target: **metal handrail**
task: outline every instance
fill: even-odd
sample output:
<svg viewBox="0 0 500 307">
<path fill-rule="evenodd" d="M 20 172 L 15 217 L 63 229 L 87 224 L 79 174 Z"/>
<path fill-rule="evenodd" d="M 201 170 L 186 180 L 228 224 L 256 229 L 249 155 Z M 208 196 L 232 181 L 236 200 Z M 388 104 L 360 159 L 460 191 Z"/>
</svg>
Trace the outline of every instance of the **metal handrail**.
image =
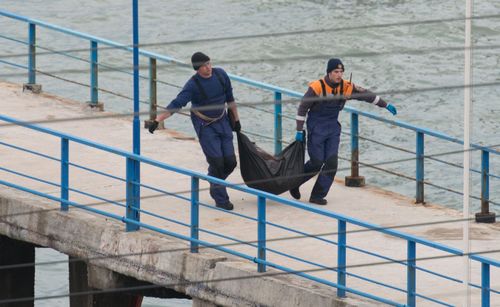
<svg viewBox="0 0 500 307">
<path fill-rule="evenodd" d="M 134 160 L 191 177 L 197 180 L 201 179 L 249 194 L 255 195 L 261 200 L 271 200 L 281 204 L 293 207 L 337 220 L 345 225 L 347 223 L 365 228 L 405 240 L 413 245 L 419 244 L 462 257 L 463 253 L 461 250 L 392 229 L 381 228 L 380 226 L 326 210 L 321 208 L 309 206 L 297 201 L 286 199 L 276 195 L 236 184 L 230 183 L 220 179 L 182 168 L 174 166 L 123 150 L 64 133 L 48 128 L 20 121 L 11 117 L 0 115 L 0 120 L 54 136 L 64 140 L 70 141 Z M 16 188 L 81 208 L 129 223 L 170 235 L 200 245 L 209 246 L 255 262 L 261 267 L 270 266 L 285 270 L 291 270 L 282 266 L 265 260 L 265 256 L 256 258 L 224 247 L 214 245 L 205 241 L 168 231 L 143 223 L 137 220 L 73 203 L 65 199 L 59 198 L 0 180 L 1 184 Z M 381 301 L 387 301 L 386 299 L 345 287 L 341 284 L 327 283 L 337 285 L 339 291 L 343 290 Z M 500 267 L 500 262 L 477 255 L 471 255 L 470 258 L 480 262 L 482 266 L 492 266 Z M 305 274 L 297 274 L 313 280 L 322 281 L 311 275 Z M 411 264 L 411 257 L 406 264 L 409 269 L 416 270 L 416 266 Z M 257 222 L 267 224 L 266 220 L 259 217 Z M 342 227 L 339 226 L 339 236 L 347 236 L 341 232 Z M 339 248 L 347 246 L 342 243 L 338 243 Z M 414 296 L 418 293 L 410 291 Z M 262 250 L 267 250 L 264 245 Z M 259 239 L 259 249 L 261 243 Z M 340 275 L 343 270 L 339 270 Z"/>
<path fill-rule="evenodd" d="M 117 43 L 113 41 L 62 27 L 2 10 L 0 10 L 0 15 L 40 26 L 59 32 L 74 36 L 90 41 L 92 41 L 112 47 L 132 52 L 133 48 L 124 44 Z M 372 113 L 345 106 L 344 110 L 348 112 L 357 114 L 393 125 L 418 132 L 438 138 L 459 144 L 463 144 L 463 140 L 450 136 L 441 132 L 409 124 L 399 120 L 390 120 Z M 228 73 L 228 76 L 233 80 L 252 86 L 274 92 L 278 92 L 294 98 L 302 98 L 303 93 L 276 86 L 266 83 Z M 190 65 L 178 59 L 171 57 L 143 50 L 139 49 L 139 54 L 147 57 L 152 58 L 166 62 L 170 62 L 189 67 Z M 472 148 L 489 152 L 496 155 L 500 155 L 500 151 L 476 144 L 472 144 Z"/>
<path fill-rule="evenodd" d="M 338 220 L 340 230 L 348 223 L 403 239 L 408 242 L 408 260 L 406 264 L 408 271 L 408 305 L 415 306 L 415 297 L 429 298 L 415 292 L 415 272 L 418 268 L 415 264 L 415 245 L 419 244 L 460 256 L 464 255 L 460 250 L 394 230 L 381 228 L 376 225 L 318 208 L 307 206 L 299 202 L 282 198 L 278 196 L 232 183 L 185 169 L 176 167 L 135 154 L 46 128 L 24 122 L 5 116 L 0 115 L 0 119 L 18 125 L 58 137 L 64 142 L 74 142 L 118 155 L 132 161 L 144 163 L 191 177 L 194 185 L 201 179 L 257 196 L 259 200 L 258 235 L 259 233 L 258 256 L 254 257 L 206 242 L 198 239 L 197 212 L 192 218 L 191 237 L 164 230 L 142 223 L 128 212 L 141 212 L 140 208 L 130 207 L 127 201 L 127 216 L 120 216 L 71 202 L 63 197 L 59 198 L 1 180 L 0 183 L 60 202 L 63 211 L 68 205 L 77 207 L 120 220 L 128 225 L 146 228 L 189 241 L 193 252 L 197 251 L 197 245 L 209 246 L 255 262 L 259 272 L 265 271 L 267 265 L 289 272 L 293 270 L 265 260 L 265 239 L 262 243 L 260 237 L 265 238 L 265 209 L 266 199 Z M 410 130 L 417 134 L 417 177 L 417 202 L 423 202 L 423 185 L 426 183 L 423 178 L 424 144 L 424 134 L 454 143 L 463 144 L 462 140 L 437 131 L 412 125 L 398 120 L 389 120 L 374 114 L 345 106 L 346 111 L 351 113 L 351 124 L 352 170 L 358 177 L 359 158 L 353 154 L 357 153 L 358 131 L 358 115 Z M 93 44 L 91 65 L 97 65 L 97 43 L 132 52 L 134 48 L 105 39 L 53 25 L 48 23 L 0 10 L 0 15 L 26 22 L 30 25 L 30 39 L 28 43 L 31 51 L 36 47 L 34 37 L 35 25 L 88 40 Z M 232 74 L 228 74 L 232 80 L 275 93 L 275 150 L 280 151 L 282 142 L 281 135 L 281 95 L 284 94 L 294 98 L 302 98 L 302 93 L 297 92 Z M 339 297 L 344 296 L 346 291 L 393 305 L 402 305 L 383 298 L 345 287 L 345 269 L 338 269 L 339 283 L 329 282 L 304 273 L 294 272 L 298 275 L 337 287 Z M 471 148 L 482 151 L 482 182 L 483 186 L 481 198 L 482 205 L 489 202 L 489 154 L 500 155 L 500 151 L 472 143 Z M 480 262 L 482 267 L 482 292 L 483 304 L 489 304 L 489 293 L 498 291 L 489 288 L 489 266 L 500 267 L 500 262 L 478 255 L 469 255 L 470 259 Z M 139 50 L 139 54 L 148 58 L 173 63 L 185 67 L 190 65 L 174 58 L 142 50 Z M 29 70 L 29 82 L 35 81 L 34 52 L 30 52 L 28 67 L 2 60 L 0 62 Z M 346 233 L 339 232 L 338 252 L 340 261 L 339 268 L 345 265 L 345 249 L 350 247 L 341 242 L 341 238 L 345 239 Z M 91 81 L 90 87 L 93 91 L 92 102 L 98 102 L 96 93 L 99 89 L 96 81 Z M 196 195 L 192 194 L 191 201 L 191 210 L 197 210 L 202 204 L 197 200 Z M 64 182 L 69 178 L 61 178 L 61 189 L 71 190 Z M 73 164 L 61 159 L 61 168 L 66 162 L 66 167 Z M 142 186 L 138 183 L 132 182 L 127 178 L 127 184 Z M 157 82 L 156 78 L 150 78 L 152 82 Z M 198 193 L 193 188 L 192 193 Z"/>
</svg>

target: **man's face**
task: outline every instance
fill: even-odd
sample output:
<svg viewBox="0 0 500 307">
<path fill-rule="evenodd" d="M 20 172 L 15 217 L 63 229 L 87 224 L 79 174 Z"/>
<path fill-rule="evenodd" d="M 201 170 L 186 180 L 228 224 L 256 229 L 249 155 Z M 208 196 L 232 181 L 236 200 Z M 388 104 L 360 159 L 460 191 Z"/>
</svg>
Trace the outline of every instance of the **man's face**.
<svg viewBox="0 0 500 307">
<path fill-rule="evenodd" d="M 198 69 L 198 72 L 202 77 L 207 78 L 211 77 L 212 73 L 212 69 L 211 62 L 209 61 L 205 63 Z"/>
<path fill-rule="evenodd" d="M 331 81 L 333 81 L 335 83 L 340 83 L 340 82 L 342 79 L 344 71 L 341 69 L 334 69 L 336 70 L 332 70 L 328 75 Z"/>
</svg>

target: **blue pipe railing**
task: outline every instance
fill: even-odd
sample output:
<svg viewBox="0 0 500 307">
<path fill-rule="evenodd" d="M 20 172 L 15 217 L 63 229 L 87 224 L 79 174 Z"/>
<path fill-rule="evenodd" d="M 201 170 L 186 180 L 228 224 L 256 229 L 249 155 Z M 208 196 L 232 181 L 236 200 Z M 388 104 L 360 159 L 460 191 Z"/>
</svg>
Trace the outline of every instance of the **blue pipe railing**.
<svg viewBox="0 0 500 307">
<path fill-rule="evenodd" d="M 94 41 L 91 41 L 90 46 L 90 105 L 94 107 L 98 106 L 98 49 L 98 43 Z"/>
<path fill-rule="evenodd" d="M 258 272 L 266 272 L 266 262 L 265 264 L 266 258 L 266 198 L 263 196 L 258 196 L 258 253 L 257 257 L 259 261 L 263 261 L 258 263 Z"/>
<path fill-rule="evenodd" d="M 275 129 L 274 127 L 275 149 L 275 154 L 279 154 L 282 150 L 283 141 L 282 140 L 282 93 L 280 92 L 275 92 L 274 115 L 274 123 Z"/>
<path fill-rule="evenodd" d="M 345 185 L 353 187 L 360 187 L 365 185 L 365 181 L 364 177 L 359 175 L 359 123 L 358 114 L 354 113 L 351 113 L 351 175 L 345 177 Z"/>
<path fill-rule="evenodd" d="M 36 57 L 35 53 L 36 35 L 36 29 L 35 24 L 31 23 L 29 25 L 28 43 L 29 41 L 28 50 L 28 65 L 29 69 L 28 76 L 28 83 L 31 84 L 36 84 Z"/>
<path fill-rule="evenodd" d="M 416 203 L 424 203 L 424 133 L 418 131 L 416 137 L 416 180 L 417 184 L 416 199 Z"/>
<path fill-rule="evenodd" d="M 407 306 L 416 306 L 416 271 L 415 267 L 416 263 L 416 242 L 409 240 L 407 242 Z"/>
<path fill-rule="evenodd" d="M 69 141 L 65 138 L 61 138 L 61 199 L 63 200 L 61 203 L 61 211 L 68 211 L 68 206 L 66 202 L 69 198 Z"/>
<path fill-rule="evenodd" d="M 191 238 L 198 240 L 199 238 L 199 178 L 193 177 L 191 179 L 191 226 L 190 224 L 191 230 Z M 198 253 L 198 245 L 195 241 L 191 241 L 191 253 Z"/>
<path fill-rule="evenodd" d="M 272 267 L 338 288 L 337 295 L 342 298 L 348 292 L 391 305 L 396 306 L 415 306 L 417 297 L 447 306 L 449 304 L 417 292 L 416 267 L 417 252 L 415 248 L 418 244 L 458 256 L 464 255 L 461 250 L 431 241 L 349 217 L 316 207 L 312 207 L 296 201 L 287 199 L 271 194 L 184 169 L 176 167 L 142 156 L 43 127 L 26 123 L 0 114 L 0 120 L 54 136 L 61 140 L 61 157 L 60 161 L 61 173 L 61 198 L 0 179 L 1 184 L 47 198 L 62 203 L 61 208 L 72 206 L 91 211 L 95 213 L 121 221 L 126 224 L 126 229 L 141 227 L 178 238 L 190 242 L 190 252 L 197 252 L 200 245 L 217 249 L 257 263 L 257 272 L 265 272 L 267 266 Z M 333 219 L 338 221 L 337 268 L 332 268 L 337 274 L 337 283 L 326 280 L 307 273 L 294 270 L 284 265 L 267 260 L 266 255 L 266 250 L 272 250 L 266 247 L 266 225 L 271 223 L 266 218 L 266 204 L 267 200 Z M 380 296 L 365 292 L 346 286 L 346 275 L 350 275 L 348 271 L 346 248 L 350 248 L 347 244 L 347 223 L 402 239 L 407 242 L 407 258 L 405 262 L 393 261 L 407 266 L 407 287 L 405 291 L 407 295 L 405 305 Z M 199 179 L 257 196 L 258 200 L 257 219 L 250 218 L 257 221 L 257 250 L 255 255 L 245 254 L 234 249 L 199 239 L 199 204 Z M 72 189 L 68 186 L 70 175 L 68 166 L 72 165 L 70 159 L 70 142 L 90 147 L 123 157 L 126 161 L 126 181 L 127 185 L 126 198 L 126 208 L 123 216 L 76 203 L 68 199 L 67 192 Z M 140 188 L 142 184 L 131 179 L 132 161 L 142 163 L 191 177 L 191 197 L 187 199 L 191 204 L 191 222 L 189 226 L 191 230 L 190 235 L 186 236 L 172 231 L 168 231 L 140 221 L 140 212 L 146 212 L 134 206 L 134 196 L 128 187 L 134 185 Z M 490 288 L 490 266 L 500 267 L 500 262 L 476 254 L 468 256 L 481 264 L 481 286 L 471 285 L 481 288 L 482 306 L 490 306 L 490 299 L 491 293 L 499 294 L 500 292 Z M 373 280 L 373 283 L 382 285 L 392 289 L 399 288 Z M 15 149 L 31 152 L 16 146 L 10 146 Z M 298 257 L 279 252 L 292 258 L 299 259 Z M 359 277 L 367 281 L 372 280 L 361 276 Z M 317 264 L 318 268 L 329 267 Z M 243 242 L 238 239 L 232 239 L 236 242 Z M 147 214 L 158 215 L 148 211 Z M 229 214 L 234 212 L 220 211 Z M 205 206 L 215 210 L 215 207 Z M 308 263 L 312 262 L 300 259 Z"/>
<path fill-rule="evenodd" d="M 424 162 L 424 144 L 423 140 L 425 135 L 434 137 L 457 144 L 463 144 L 463 141 L 440 132 L 416 126 L 397 120 L 391 120 L 366 112 L 349 107 L 345 107 L 346 111 L 351 113 L 351 176 L 346 176 L 346 185 L 353 186 L 364 186 L 364 177 L 359 175 L 359 148 L 358 117 L 361 116 L 372 119 L 416 132 L 417 139 L 416 158 L 416 202 L 421 203 L 425 202 L 424 187 L 425 183 Z M 0 10 L 0 15 L 28 23 L 29 29 L 28 46 L 29 50 L 28 59 L 28 82 L 32 84 L 36 83 L 36 26 L 42 27 L 89 41 L 91 54 L 90 59 L 91 66 L 90 87 L 90 105 L 98 105 L 98 45 L 102 45 L 133 52 L 133 48 L 113 41 L 86 34 L 8 12 Z M 275 153 L 279 153 L 283 147 L 282 124 L 282 94 L 294 98 L 302 98 L 301 93 L 234 75 L 228 74 L 232 80 L 274 93 L 274 147 Z M 471 170 L 481 174 L 481 212 L 476 214 L 476 221 L 495 222 L 495 214 L 489 210 L 489 177 L 499 178 L 489 172 L 489 154 L 500 155 L 500 152 L 492 148 L 472 144 L 472 149 L 482 151 L 481 170 Z M 138 50 L 139 55 L 146 57 L 150 60 L 150 72 L 156 72 L 156 60 L 184 66 L 190 66 L 178 59 L 142 50 Z M 150 77 L 150 120 L 156 113 L 156 78 Z M 0 60 L 0 62 L 22 68 L 25 66 Z"/>
<path fill-rule="evenodd" d="M 337 269 L 338 267 L 337 276 L 337 284 L 338 284 L 344 287 L 346 286 L 346 222 L 342 220 L 338 220 L 338 237 L 337 254 L 338 252 L 337 261 Z M 337 290 L 337 297 L 346 297 L 345 289 L 339 287 Z"/>
<path fill-rule="evenodd" d="M 2 60 L 1 62 L 18 67 L 28 69 L 28 82 L 32 84 L 36 83 L 36 26 L 40 26 L 84 39 L 90 41 L 91 85 L 90 104 L 98 103 L 98 44 L 110 46 L 132 52 L 133 48 L 93 36 L 70 30 L 36 20 L 9 13 L 1 10 L 0 15 L 29 23 L 28 40 L 28 67 Z M 346 107 L 346 111 L 351 113 L 351 177 L 363 178 L 359 175 L 359 146 L 358 119 L 359 115 L 416 132 L 417 137 L 416 164 L 416 194 L 417 202 L 424 202 L 424 135 L 431 136 L 454 143 L 463 144 L 461 140 L 439 132 L 415 126 L 396 120 L 388 120 L 373 114 Z M 281 152 L 282 147 L 282 94 L 295 98 L 300 98 L 303 94 L 230 74 L 231 79 L 255 87 L 274 92 L 275 97 L 274 124 L 275 153 Z M 139 185 L 132 177 L 134 169 L 131 165 L 141 160 L 136 157 L 127 157 L 127 166 L 131 173 L 127 172 L 127 207 L 126 216 L 120 219 L 126 223 L 128 231 L 136 229 L 140 226 L 140 210 L 135 201 Z M 494 221 L 495 215 L 489 211 L 489 177 L 499 178 L 489 173 L 489 154 L 500 155 L 497 150 L 473 144 L 473 149 L 481 151 L 481 171 L 472 170 L 481 174 L 481 216 Z M 69 160 L 69 141 L 76 141 L 61 136 L 61 210 L 67 210 L 68 204 L 68 194 L 69 165 L 73 165 Z M 258 238 L 264 245 L 259 247 L 257 254 L 258 271 L 265 271 L 266 263 L 265 256 L 265 201 L 273 198 L 259 195 L 259 201 Z M 196 252 L 198 248 L 199 218 L 198 214 L 199 204 L 197 190 L 193 188 L 191 199 L 192 210 L 191 225 L 191 251 Z M 491 292 L 499 293 L 489 288 L 489 269 L 490 265 L 498 266 L 497 262 L 490 263 L 482 258 L 472 258 L 482 263 L 482 285 L 488 285 L 488 287 L 482 287 L 483 297 L 483 306 L 489 306 L 489 296 Z M 139 50 L 139 54 L 150 59 L 151 70 L 156 71 L 156 60 L 175 63 L 183 66 L 187 64 L 175 59 L 146 51 Z M 416 264 L 408 262 L 408 305 L 413 305 L 416 296 L 424 297 L 414 293 L 412 282 L 414 272 L 409 269 Z M 338 269 L 338 296 L 345 296 L 345 270 Z M 341 235 L 339 229 L 339 238 L 338 257 L 345 257 L 345 243 L 346 235 Z M 150 86 L 150 104 L 156 103 L 156 86 Z M 345 260 L 338 259 L 338 268 L 345 268 Z M 201 179 L 211 181 L 203 176 L 196 177 L 191 174 L 193 182 Z M 412 259 L 410 254 L 414 252 L 408 245 L 408 260 Z M 338 219 L 340 229 L 347 220 Z M 150 82 L 156 82 L 156 77 L 150 77 Z M 423 243 L 406 238 L 408 242 Z M 458 255 L 459 251 L 447 250 Z"/>
</svg>

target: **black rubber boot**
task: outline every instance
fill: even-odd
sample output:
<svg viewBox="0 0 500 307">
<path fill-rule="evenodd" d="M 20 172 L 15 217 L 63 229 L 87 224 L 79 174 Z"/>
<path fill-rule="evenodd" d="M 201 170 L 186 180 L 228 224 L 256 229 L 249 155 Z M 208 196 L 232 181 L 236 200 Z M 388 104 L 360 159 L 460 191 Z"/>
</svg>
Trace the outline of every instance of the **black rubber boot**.
<svg viewBox="0 0 500 307">
<path fill-rule="evenodd" d="M 289 191 L 291 195 L 294 199 L 298 199 L 297 200 L 301 198 L 301 194 L 299 188 L 300 187 L 295 187 L 297 188 L 294 188 L 290 190 Z"/>
<path fill-rule="evenodd" d="M 216 204 L 216 207 L 230 211 L 231 209 L 232 211 L 234 207 L 232 203 L 230 202 L 223 204 Z"/>
<path fill-rule="evenodd" d="M 310 198 L 309 202 L 312 203 L 319 205 L 325 205 L 327 204 L 327 200 L 322 198 L 318 199 L 312 198 Z"/>
</svg>

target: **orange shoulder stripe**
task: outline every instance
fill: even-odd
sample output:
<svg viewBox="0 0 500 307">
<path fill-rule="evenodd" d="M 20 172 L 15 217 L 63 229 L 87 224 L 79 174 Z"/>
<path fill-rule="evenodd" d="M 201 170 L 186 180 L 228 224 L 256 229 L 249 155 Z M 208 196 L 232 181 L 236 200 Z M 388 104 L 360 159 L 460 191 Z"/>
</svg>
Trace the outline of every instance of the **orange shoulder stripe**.
<svg viewBox="0 0 500 307">
<path fill-rule="evenodd" d="M 316 80 L 309 83 L 309 87 L 311 87 L 317 96 L 322 96 L 322 89 L 321 85 L 320 80 Z M 325 86 L 327 86 L 326 83 Z"/>
<path fill-rule="evenodd" d="M 309 87 L 311 87 L 317 96 L 322 96 L 322 89 L 320 80 L 316 80 L 309 83 Z M 343 88 L 344 96 L 348 97 L 352 94 L 354 87 L 354 86 L 351 82 L 344 80 L 343 81 Z M 325 89 L 327 93 L 327 94 L 332 92 L 332 88 L 325 82 Z M 336 90 L 335 94 L 338 94 L 339 87 L 337 87 Z"/>
</svg>

